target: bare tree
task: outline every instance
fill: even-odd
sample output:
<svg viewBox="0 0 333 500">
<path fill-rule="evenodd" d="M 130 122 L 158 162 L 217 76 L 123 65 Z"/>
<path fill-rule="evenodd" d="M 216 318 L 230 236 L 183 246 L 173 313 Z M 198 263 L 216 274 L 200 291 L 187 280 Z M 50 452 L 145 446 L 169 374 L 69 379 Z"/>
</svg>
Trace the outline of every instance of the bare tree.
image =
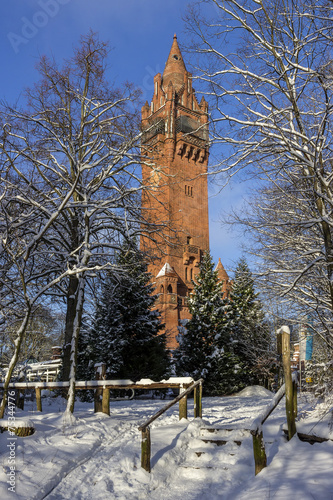
<svg viewBox="0 0 333 500">
<path fill-rule="evenodd" d="M 258 266 L 256 282 L 265 297 L 265 301 L 271 316 L 277 315 L 276 306 L 279 301 L 279 316 L 287 314 L 288 323 L 299 323 L 306 324 L 326 341 L 326 345 L 333 349 L 332 336 L 332 315 L 330 289 L 326 268 L 325 250 L 315 209 L 308 199 L 304 199 L 305 190 L 300 189 L 299 182 L 292 186 L 280 178 L 280 182 L 272 182 L 263 187 L 243 209 L 241 213 L 229 215 L 228 222 L 232 224 L 236 223 L 242 226 L 246 232 L 249 252 L 257 258 Z"/>
<path fill-rule="evenodd" d="M 54 213 L 42 219 L 40 210 L 36 208 L 36 203 L 31 206 L 23 201 L 29 197 L 29 186 L 25 191 L 20 188 L 18 181 L 15 186 L 13 175 L 3 175 L 3 183 L 4 187 L 1 198 L 0 225 L 1 242 L 0 257 L 3 266 L 0 273 L 1 325 L 4 330 L 13 329 L 13 351 L 5 378 L 4 387 L 4 393 L 0 409 L 0 419 L 4 414 L 9 383 L 20 353 L 25 334 L 32 316 L 47 290 L 59 283 L 67 276 L 70 270 L 66 269 L 58 275 L 51 269 L 47 269 L 43 256 L 45 252 L 42 243 L 43 236 L 47 230 L 50 222 L 50 216 L 54 221 Z"/>
<path fill-rule="evenodd" d="M 137 125 L 135 103 L 139 94 L 128 84 L 117 90 L 106 81 L 106 67 L 107 45 L 99 41 L 95 34 L 91 33 L 82 39 L 72 58 L 59 69 L 55 61 L 43 57 L 38 66 L 41 78 L 35 86 L 27 91 L 27 110 L 19 110 L 4 106 L 1 113 L 1 120 L 4 125 L 1 146 L 4 167 L 2 181 L 13 190 L 13 183 L 4 172 L 8 172 L 19 181 L 20 193 L 15 193 L 15 202 L 21 204 L 25 210 L 18 215 L 20 227 L 27 229 L 21 245 L 19 259 L 11 255 L 11 264 L 17 259 L 16 272 L 22 275 L 20 292 L 26 287 L 25 306 L 28 316 L 16 335 L 21 338 L 28 323 L 32 305 L 44 296 L 65 297 L 66 311 L 64 354 L 64 376 L 70 383 L 67 410 L 73 412 L 77 345 L 84 305 L 87 282 L 104 269 L 114 270 L 113 253 L 119 246 L 119 241 L 138 228 L 140 213 L 136 195 L 141 185 L 137 174 L 139 133 Z M 14 232 L 11 219 L 2 235 L 3 242 L 8 242 L 7 234 Z"/>
<path fill-rule="evenodd" d="M 324 308 L 332 317 L 333 303 L 333 257 L 332 210 L 333 206 L 332 147 L 332 94 L 333 86 L 331 57 L 333 4 L 324 0 L 315 1 L 299 0 L 288 1 L 278 0 L 212 0 L 198 3 L 188 14 L 189 28 L 194 35 L 199 77 L 205 86 L 205 92 L 215 105 L 212 118 L 213 142 L 220 146 L 221 155 L 216 171 L 233 174 L 242 169 L 278 188 L 273 196 L 280 196 L 279 213 L 274 212 L 274 203 L 267 207 L 260 206 L 260 222 L 255 226 L 261 230 L 263 257 L 275 254 L 275 259 L 266 260 L 266 271 L 274 282 L 280 281 L 279 293 L 290 295 L 299 291 L 305 307 L 316 308 L 314 298 L 318 291 L 300 290 L 302 283 L 307 285 L 313 273 L 321 276 L 320 286 L 325 290 Z M 210 4 L 212 16 L 210 20 L 206 4 Z M 288 265 L 290 279 L 284 282 Z M 274 228 L 281 236 L 274 238 Z M 263 240 L 270 237 L 271 246 Z M 283 202 L 287 208 L 283 214 Z"/>
<path fill-rule="evenodd" d="M 31 315 L 20 350 L 19 359 L 19 363 L 25 362 L 30 359 L 34 359 L 38 361 L 50 360 L 52 353 L 52 347 L 62 343 L 62 336 L 64 319 L 60 312 L 54 313 L 51 308 L 52 304 L 45 306 L 45 298 L 42 304 L 38 304 L 34 309 Z M 8 364 L 12 356 L 15 346 L 14 342 L 17 329 L 17 323 L 21 320 L 17 317 L 17 322 L 13 321 L 7 327 L 4 331 L 3 340 L 2 364 Z"/>
</svg>

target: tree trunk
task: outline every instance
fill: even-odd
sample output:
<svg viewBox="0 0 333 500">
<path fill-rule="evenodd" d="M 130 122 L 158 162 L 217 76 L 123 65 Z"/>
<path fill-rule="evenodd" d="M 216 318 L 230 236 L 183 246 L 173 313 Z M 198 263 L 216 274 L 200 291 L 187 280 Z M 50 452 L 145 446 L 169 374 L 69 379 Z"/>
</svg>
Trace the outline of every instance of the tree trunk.
<svg viewBox="0 0 333 500">
<path fill-rule="evenodd" d="M 80 276 L 79 281 L 77 297 L 76 306 L 76 312 L 73 327 L 73 332 L 71 344 L 70 363 L 69 382 L 68 399 L 67 404 L 66 411 L 73 413 L 74 409 L 75 397 L 75 386 L 77 363 L 77 356 L 78 338 L 80 330 L 83 310 L 84 298 L 85 277 L 83 273 Z"/>
<path fill-rule="evenodd" d="M 36 399 L 37 411 L 38 411 L 42 412 L 42 408 L 41 393 L 41 389 L 37 387 L 36 388 L 35 390 L 36 394 Z"/>
<path fill-rule="evenodd" d="M 3 391 L 3 396 L 0 408 L 0 418 L 3 418 L 5 410 L 7 400 L 8 388 L 12 375 L 14 369 L 17 363 L 23 338 L 30 318 L 31 312 L 31 307 L 28 307 L 25 316 L 17 333 L 17 336 L 15 342 L 15 348 L 14 353 L 10 362 L 9 365 L 8 371 L 5 377 Z"/>
<path fill-rule="evenodd" d="M 69 283 L 67 295 L 67 306 L 65 327 L 65 331 L 63 351 L 63 358 L 62 381 L 68 381 L 69 379 L 71 360 L 71 344 L 73 336 L 74 321 L 76 316 L 77 296 L 77 292 L 79 281 L 78 277 L 72 277 L 72 275 L 69 279 Z"/>
</svg>

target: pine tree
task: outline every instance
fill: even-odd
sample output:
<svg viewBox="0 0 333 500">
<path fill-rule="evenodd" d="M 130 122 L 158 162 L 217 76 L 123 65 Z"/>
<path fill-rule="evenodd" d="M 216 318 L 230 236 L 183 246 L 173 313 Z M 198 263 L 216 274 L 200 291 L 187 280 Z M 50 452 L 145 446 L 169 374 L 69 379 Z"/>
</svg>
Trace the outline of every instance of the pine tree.
<svg viewBox="0 0 333 500">
<path fill-rule="evenodd" d="M 146 265 L 134 242 L 124 244 L 117 258 L 117 263 L 122 272 L 116 275 L 110 274 L 106 277 L 98 303 L 92 327 L 80 343 L 80 377 L 89 378 L 94 376 L 94 364 L 104 362 L 107 366 L 107 377 L 137 380 L 146 377 L 158 380 L 167 374 L 170 361 L 166 348 L 166 340 L 165 335 L 159 333 L 163 327 L 158 311 L 152 310 L 155 300 L 149 274 L 145 271 Z"/>
<path fill-rule="evenodd" d="M 255 290 L 254 279 L 252 274 L 245 259 L 241 258 L 237 265 L 230 295 L 230 300 L 231 310 L 230 314 L 233 343 L 233 349 L 241 362 L 243 369 L 243 379 L 248 383 L 263 383 L 263 379 L 269 377 L 271 364 L 275 360 L 270 351 L 270 335 L 268 325 L 265 319 L 261 303 Z"/>
<path fill-rule="evenodd" d="M 192 318 L 180 328 L 180 335 L 178 336 L 179 348 L 174 351 L 174 361 L 177 374 L 191 376 L 195 379 L 204 378 L 204 390 L 206 394 L 222 394 L 233 391 L 235 384 L 235 375 L 237 379 L 237 367 L 238 360 L 229 349 L 230 343 L 229 313 L 230 307 L 229 300 L 222 297 L 222 282 L 219 282 L 217 271 L 214 271 L 214 266 L 210 253 L 207 251 L 200 265 L 200 272 L 193 282 L 194 292 L 189 301 L 189 308 Z"/>
</svg>

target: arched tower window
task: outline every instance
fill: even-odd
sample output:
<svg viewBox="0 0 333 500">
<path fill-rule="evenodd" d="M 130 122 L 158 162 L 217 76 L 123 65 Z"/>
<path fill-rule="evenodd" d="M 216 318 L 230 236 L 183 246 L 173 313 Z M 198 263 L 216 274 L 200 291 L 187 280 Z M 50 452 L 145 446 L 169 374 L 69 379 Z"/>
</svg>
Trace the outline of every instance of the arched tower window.
<svg viewBox="0 0 333 500">
<path fill-rule="evenodd" d="M 162 284 L 160 288 L 160 293 L 163 294 L 164 292 L 164 287 Z"/>
<path fill-rule="evenodd" d="M 167 293 L 173 293 L 172 287 L 170 283 L 167 288 Z"/>
</svg>

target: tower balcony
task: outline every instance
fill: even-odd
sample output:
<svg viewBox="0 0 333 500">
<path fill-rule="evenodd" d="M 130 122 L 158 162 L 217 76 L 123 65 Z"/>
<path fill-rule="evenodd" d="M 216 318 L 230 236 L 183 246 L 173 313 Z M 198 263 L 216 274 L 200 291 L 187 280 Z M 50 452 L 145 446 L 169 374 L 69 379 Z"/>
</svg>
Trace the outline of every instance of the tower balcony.
<svg viewBox="0 0 333 500">
<path fill-rule="evenodd" d="M 185 245 L 183 251 L 183 264 L 188 266 L 191 262 L 192 263 L 197 267 L 199 266 L 200 260 L 200 248 L 197 246 L 191 244 L 189 245 Z"/>
<path fill-rule="evenodd" d="M 165 135 L 165 122 L 163 118 L 156 118 L 153 123 L 148 124 L 144 130 L 143 129 L 143 133 L 142 142 L 145 143 L 149 140 L 155 136 L 160 134 Z"/>
<path fill-rule="evenodd" d="M 207 126 L 200 123 L 201 122 L 190 117 L 185 115 L 182 115 L 176 118 L 176 133 L 180 132 L 186 134 L 196 137 L 206 142 L 208 141 L 208 130 Z"/>
</svg>

